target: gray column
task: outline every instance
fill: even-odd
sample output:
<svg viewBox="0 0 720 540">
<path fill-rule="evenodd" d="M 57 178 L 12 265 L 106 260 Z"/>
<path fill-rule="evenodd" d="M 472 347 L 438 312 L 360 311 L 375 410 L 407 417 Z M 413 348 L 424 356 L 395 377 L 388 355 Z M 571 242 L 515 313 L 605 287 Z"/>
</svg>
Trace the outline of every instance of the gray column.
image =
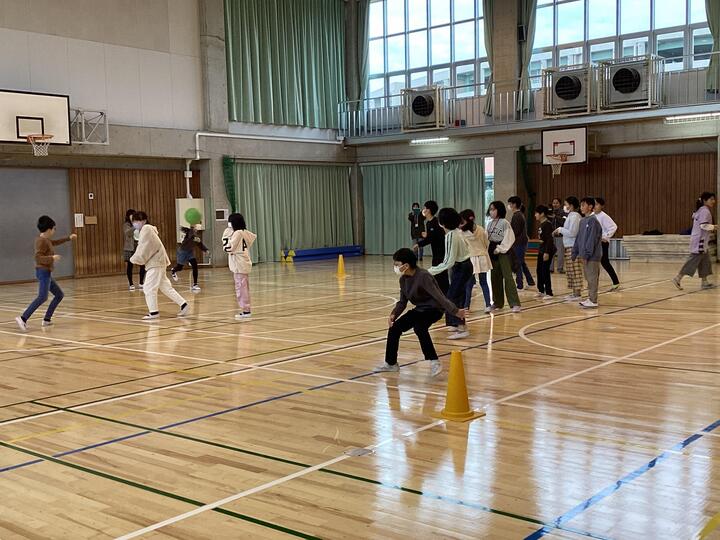
<svg viewBox="0 0 720 540">
<path fill-rule="evenodd" d="M 518 181 L 517 149 L 513 148 L 495 150 L 494 156 L 495 173 L 494 182 L 494 195 L 495 199 L 505 202 L 510 196 L 517 195 Z"/>
<path fill-rule="evenodd" d="M 364 245 L 364 207 L 362 175 L 357 164 L 352 166 L 350 180 L 351 205 L 353 229 L 353 242 L 357 245 Z"/>
<path fill-rule="evenodd" d="M 218 156 L 210 159 L 204 159 L 197 162 L 200 171 L 201 193 L 205 201 L 205 208 L 207 219 L 207 229 L 204 239 L 211 253 L 213 266 L 227 266 L 227 255 L 221 248 L 221 237 L 227 223 L 215 221 L 215 209 L 230 209 L 225 192 L 222 164 L 222 157 Z"/>
<path fill-rule="evenodd" d="M 493 11 L 493 78 L 497 84 L 495 89 L 499 92 L 516 90 L 519 73 L 519 49 L 517 40 L 518 6 L 518 1 L 505 1 L 497 3 Z"/>
<path fill-rule="evenodd" d="M 206 130 L 218 132 L 228 132 L 228 115 L 227 71 L 225 47 L 225 28 L 224 5 L 223 0 L 199 0 L 200 18 L 200 43 L 204 96 L 204 124 Z"/>
</svg>

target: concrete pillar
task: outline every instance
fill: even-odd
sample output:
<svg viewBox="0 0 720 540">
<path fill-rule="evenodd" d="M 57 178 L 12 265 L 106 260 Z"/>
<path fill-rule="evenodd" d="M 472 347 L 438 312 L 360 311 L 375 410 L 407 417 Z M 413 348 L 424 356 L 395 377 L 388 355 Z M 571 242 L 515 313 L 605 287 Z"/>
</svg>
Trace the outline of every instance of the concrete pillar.
<svg viewBox="0 0 720 540">
<path fill-rule="evenodd" d="M 519 50 L 517 39 L 518 2 L 511 0 L 496 3 L 493 12 L 493 76 L 497 92 L 511 91 L 517 89 L 517 80 L 519 76 L 519 68 L 518 64 Z"/>
<path fill-rule="evenodd" d="M 355 245 L 364 245 L 364 212 L 363 181 L 360 168 L 357 164 L 352 166 L 350 180 L 351 209 L 352 213 L 353 233 L 353 241 Z"/>
<path fill-rule="evenodd" d="M 221 248 L 221 238 L 227 222 L 216 221 L 215 209 L 231 209 L 225 193 L 224 181 L 221 155 L 210 159 L 204 159 L 197 162 L 199 166 L 202 196 L 205 200 L 205 212 L 208 217 L 205 238 L 205 242 L 210 249 L 213 266 L 227 266 L 227 255 Z"/>
<path fill-rule="evenodd" d="M 223 0 L 199 0 L 200 16 L 200 43 L 204 98 L 204 124 L 206 130 L 218 132 L 227 132 L 229 123 L 227 81 L 227 72 L 225 46 L 225 27 L 224 4 Z"/>
<path fill-rule="evenodd" d="M 494 156 L 495 177 L 494 178 L 494 194 L 495 200 L 499 200 L 505 202 L 510 196 L 517 195 L 518 187 L 518 176 L 517 149 L 513 148 L 503 148 L 495 151 Z"/>
</svg>

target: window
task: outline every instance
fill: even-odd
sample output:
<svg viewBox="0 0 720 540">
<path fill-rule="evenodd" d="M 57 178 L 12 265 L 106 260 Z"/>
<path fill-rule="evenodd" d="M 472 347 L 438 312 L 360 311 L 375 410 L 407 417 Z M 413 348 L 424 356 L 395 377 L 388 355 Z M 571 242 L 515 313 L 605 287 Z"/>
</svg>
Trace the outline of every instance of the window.
<svg viewBox="0 0 720 540">
<path fill-rule="evenodd" d="M 487 81 L 490 74 L 485 42 L 482 0 L 371 0 L 369 18 L 369 83 L 367 89 L 367 98 L 398 94 L 403 88 L 411 87 L 415 88 L 431 84 L 440 84 L 444 86 L 466 86 L 455 93 L 462 98 L 482 92 L 472 85 Z M 380 102 L 375 98 L 371 106 Z"/>
<path fill-rule="evenodd" d="M 566 66 L 579 63 L 595 63 L 619 57 L 641 56 L 655 54 L 664 58 L 666 71 L 706 66 L 709 60 L 707 56 L 712 47 L 712 40 L 708 28 L 704 0 L 538 0 L 536 11 L 536 27 L 530 73 L 534 78 L 542 74 L 542 70 L 554 66 Z M 541 81 L 533 79 L 533 87 L 539 86 Z"/>
</svg>

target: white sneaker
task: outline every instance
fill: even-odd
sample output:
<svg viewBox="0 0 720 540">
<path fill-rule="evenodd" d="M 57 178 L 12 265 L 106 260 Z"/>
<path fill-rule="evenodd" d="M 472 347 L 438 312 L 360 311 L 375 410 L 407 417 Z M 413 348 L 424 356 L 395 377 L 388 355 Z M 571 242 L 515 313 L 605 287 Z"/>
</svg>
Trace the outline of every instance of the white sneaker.
<svg viewBox="0 0 720 540">
<path fill-rule="evenodd" d="M 521 306 L 514 306 L 511 308 L 511 312 L 514 313 L 520 313 L 522 310 Z"/>
<path fill-rule="evenodd" d="M 48 327 L 53 326 L 54 323 L 52 321 L 44 320 L 42 322 L 42 327 Z"/>
<path fill-rule="evenodd" d="M 448 339 L 453 340 L 464 339 L 470 336 L 470 332 L 468 330 L 464 330 L 462 331 L 458 331 L 448 336 Z"/>
<path fill-rule="evenodd" d="M 189 304 L 186 302 L 181 308 L 177 316 L 179 317 L 183 317 L 187 315 L 189 311 Z"/>
<path fill-rule="evenodd" d="M 492 312 L 493 310 L 494 309 L 490 306 L 486 306 L 488 307 L 485 307 L 484 312 L 485 313 L 487 314 Z"/>
<path fill-rule="evenodd" d="M 143 290 L 144 286 L 143 284 L 139 284 L 137 287 L 138 290 Z"/>
<path fill-rule="evenodd" d="M 246 321 L 250 320 L 252 316 L 251 313 L 239 313 L 234 316 L 235 320 L 240 321 Z"/>
<path fill-rule="evenodd" d="M 441 374 L 443 370 L 440 360 L 430 360 L 431 376 L 435 377 Z"/>
<path fill-rule="evenodd" d="M 130 285 L 128 289 L 130 292 L 135 291 L 135 287 L 134 285 Z"/>
<path fill-rule="evenodd" d="M 175 272 L 171 272 L 171 277 L 174 282 L 178 282 L 179 280 L 179 278 Z"/>
<path fill-rule="evenodd" d="M 544 293 L 540 292 L 538 292 L 535 296 L 535 298 L 541 299 L 545 296 Z"/>
<path fill-rule="evenodd" d="M 599 304 L 593 302 L 589 299 L 579 303 L 580 307 L 588 309 L 589 308 L 598 308 Z"/>
<path fill-rule="evenodd" d="M 621 288 L 621 284 L 617 283 L 619 284 L 613 284 L 610 289 L 610 292 L 613 292 L 618 290 Z"/>
<path fill-rule="evenodd" d="M 543 301 L 547 301 L 555 299 L 553 295 L 544 295 L 542 298 Z"/>
<path fill-rule="evenodd" d="M 373 369 L 373 372 L 399 372 L 399 366 L 398 364 L 392 365 L 390 365 L 385 362 L 383 364 L 379 365 Z"/>
<path fill-rule="evenodd" d="M 564 297 L 564 299 L 565 302 L 576 302 L 581 300 L 582 298 L 581 296 L 577 296 L 573 294 L 571 294 Z"/>
<path fill-rule="evenodd" d="M 149 321 L 159 319 L 159 313 L 156 313 L 154 314 L 149 313 L 142 317 L 143 322 L 144 321 Z"/>
<path fill-rule="evenodd" d="M 198 285 L 196 284 L 191 287 L 191 291 L 196 292 L 197 292 L 201 291 L 201 287 Z"/>
<path fill-rule="evenodd" d="M 23 320 L 21 316 L 19 316 L 15 318 L 15 320 L 17 324 L 22 331 L 27 331 L 28 327 L 27 323 Z"/>
<path fill-rule="evenodd" d="M 671 281 L 675 286 L 678 290 L 683 290 L 680 280 L 676 277 L 671 280 Z"/>
<path fill-rule="evenodd" d="M 447 332 L 454 333 L 458 331 L 458 330 L 457 326 L 446 326 L 445 328 Z"/>
</svg>

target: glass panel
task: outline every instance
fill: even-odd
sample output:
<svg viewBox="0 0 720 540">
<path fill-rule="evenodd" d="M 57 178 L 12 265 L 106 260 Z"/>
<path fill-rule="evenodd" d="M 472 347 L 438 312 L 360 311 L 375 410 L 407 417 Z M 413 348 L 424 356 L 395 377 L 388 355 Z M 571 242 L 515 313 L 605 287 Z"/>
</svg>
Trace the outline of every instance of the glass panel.
<svg viewBox="0 0 720 540">
<path fill-rule="evenodd" d="M 481 62 L 480 67 L 480 76 L 479 81 L 484 85 L 480 87 L 480 94 L 486 94 L 489 86 L 491 76 L 491 72 L 490 67 L 488 62 Z"/>
<path fill-rule="evenodd" d="M 597 63 L 603 60 L 609 60 L 615 57 L 615 42 L 608 42 L 610 43 L 594 44 L 590 46 L 590 63 Z"/>
<path fill-rule="evenodd" d="M 546 5 L 548 4 L 552 4 L 554 0 L 538 0 L 538 6 Z"/>
<path fill-rule="evenodd" d="M 433 70 L 433 84 L 445 86 L 450 86 L 451 83 L 450 78 L 450 68 L 441 68 L 443 69 Z"/>
<path fill-rule="evenodd" d="M 475 58 L 475 21 L 471 21 L 465 23 L 455 24 L 453 29 L 454 33 L 454 47 L 455 61 L 469 60 Z"/>
<path fill-rule="evenodd" d="M 421 72 L 415 72 L 410 74 L 410 87 L 416 88 L 428 85 L 428 78 L 427 71 L 423 71 Z"/>
<path fill-rule="evenodd" d="M 370 4 L 369 23 L 369 38 L 382 36 L 384 32 L 383 17 L 383 1 L 377 1 Z"/>
<path fill-rule="evenodd" d="M 431 56 L 433 65 L 446 63 L 450 63 L 450 27 L 448 26 L 447 26 L 431 30 L 431 47 L 432 45 Z"/>
<path fill-rule="evenodd" d="M 484 19 L 480 19 L 478 22 L 477 35 L 478 33 L 478 58 L 483 58 L 487 57 L 487 53 L 485 43 L 485 26 Z"/>
<path fill-rule="evenodd" d="M 382 99 L 385 94 L 384 78 L 369 79 L 367 94 L 368 98 L 376 98 L 369 102 L 369 108 L 375 108 L 382 107 Z"/>
<path fill-rule="evenodd" d="M 449 23 L 450 21 L 450 0 L 430 0 L 431 25 L 436 26 Z"/>
<path fill-rule="evenodd" d="M 475 85 L 475 69 L 474 64 L 467 64 L 458 66 L 456 67 L 456 80 L 455 85 L 464 88 L 458 88 L 457 90 L 456 97 L 467 97 L 475 94 L 475 87 L 470 85 Z"/>
<path fill-rule="evenodd" d="M 593 39 L 616 35 L 617 31 L 616 24 L 617 13 L 616 8 L 617 0 L 589 0 L 588 16 L 589 30 L 589 39 Z"/>
<path fill-rule="evenodd" d="M 404 0 L 386 0 L 387 12 L 387 36 L 405 31 Z"/>
<path fill-rule="evenodd" d="M 552 65 L 552 51 L 546 51 L 544 52 L 538 52 L 533 54 L 531 60 L 529 68 L 529 74 L 531 78 L 531 85 L 533 89 L 542 87 L 542 71 L 551 67 Z"/>
<path fill-rule="evenodd" d="M 401 104 L 402 98 L 400 95 L 402 89 L 406 88 L 405 74 L 392 76 L 388 78 L 388 85 L 389 95 L 395 96 L 390 99 L 390 106 L 397 106 Z"/>
<path fill-rule="evenodd" d="M 622 57 L 626 57 L 643 56 L 649 53 L 648 46 L 648 37 L 646 36 L 623 40 L 622 51 Z"/>
<path fill-rule="evenodd" d="M 477 5 L 477 16 L 479 17 L 483 17 L 483 0 L 478 0 Z"/>
<path fill-rule="evenodd" d="M 693 30 L 692 43 L 692 49 L 693 55 L 692 67 L 695 68 L 707 67 L 709 65 L 710 55 L 706 53 L 712 52 L 713 42 L 712 37 L 708 28 L 703 28 Z"/>
<path fill-rule="evenodd" d="M 420 29 L 421 28 L 427 28 L 427 0 L 408 0 L 408 26 L 410 30 Z"/>
<path fill-rule="evenodd" d="M 559 66 L 567 66 L 579 64 L 583 63 L 583 47 L 573 47 L 575 48 L 561 49 L 559 52 Z"/>
<path fill-rule="evenodd" d="M 475 18 L 474 8 L 475 0 L 454 0 L 454 10 L 453 17 L 454 21 L 460 21 Z"/>
<path fill-rule="evenodd" d="M 385 73 L 384 64 L 384 40 L 382 39 L 371 40 L 369 44 L 369 49 L 368 53 L 369 57 L 369 74 Z"/>
<path fill-rule="evenodd" d="M 655 0 L 655 8 L 654 13 L 656 29 L 666 28 L 676 26 L 682 26 L 686 25 L 686 5 L 685 1 L 673 0 Z"/>
<path fill-rule="evenodd" d="M 409 68 L 423 67 L 428 65 L 427 54 L 427 30 L 422 30 L 424 31 L 415 32 L 408 34 L 409 38 L 408 46 L 409 58 Z"/>
<path fill-rule="evenodd" d="M 533 47 L 535 48 L 545 48 L 543 47 L 553 46 L 554 34 L 554 20 L 553 7 L 552 6 L 539 9 L 537 9 L 536 18 L 536 28 Z"/>
<path fill-rule="evenodd" d="M 657 36 L 657 54 L 662 57 L 666 58 L 665 65 L 665 71 L 675 71 L 683 68 L 683 58 L 677 58 L 683 56 L 684 52 L 684 32 L 672 32 L 674 33 L 665 34 Z"/>
<path fill-rule="evenodd" d="M 707 22 L 707 17 L 705 4 L 705 0 L 691 0 L 690 9 L 690 24 L 698 23 L 702 23 Z"/>
<path fill-rule="evenodd" d="M 584 13 L 584 4 L 583 0 L 558 5 L 558 44 L 577 42 L 584 40 L 584 28 L 585 24 Z"/>
<path fill-rule="evenodd" d="M 650 30 L 650 0 L 621 0 L 621 21 L 620 30 L 622 34 L 626 34 Z"/>
<path fill-rule="evenodd" d="M 391 72 L 405 69 L 405 34 L 395 36 L 387 39 L 388 55 L 388 71 Z"/>
</svg>

